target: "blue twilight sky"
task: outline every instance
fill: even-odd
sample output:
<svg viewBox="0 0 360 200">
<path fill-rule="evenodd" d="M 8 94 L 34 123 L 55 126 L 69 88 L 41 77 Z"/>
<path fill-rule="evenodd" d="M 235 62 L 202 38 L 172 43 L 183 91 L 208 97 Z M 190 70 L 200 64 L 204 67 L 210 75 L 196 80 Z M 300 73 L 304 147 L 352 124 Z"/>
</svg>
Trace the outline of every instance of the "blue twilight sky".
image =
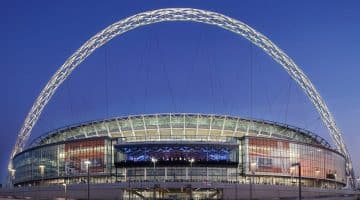
<svg viewBox="0 0 360 200">
<path fill-rule="evenodd" d="M 33 102 L 50 77 L 67 58 L 89 38 L 107 26 L 128 16 L 147 10 L 170 7 L 191 7 L 219 12 L 245 22 L 268 37 L 294 59 L 312 81 L 326 101 L 344 135 L 358 176 L 360 172 L 360 157 L 358 156 L 360 137 L 358 130 L 360 110 L 360 92 L 359 88 L 360 62 L 360 1 L 267 1 L 102 1 L 4 1 L 0 2 L 0 83 L 2 94 L 0 101 L 0 148 L 0 180 L 4 179 L 9 154 L 23 121 Z M 223 114 L 258 118 L 287 123 L 308 129 L 331 141 L 315 110 L 295 83 L 290 80 L 286 72 L 261 50 L 237 35 L 213 26 L 188 22 L 171 22 L 142 27 L 116 38 L 95 52 L 75 70 L 59 89 L 44 111 L 37 125 L 34 129 L 31 139 L 55 128 L 84 121 L 131 114 L 169 112 L 194 112 Z"/>
</svg>

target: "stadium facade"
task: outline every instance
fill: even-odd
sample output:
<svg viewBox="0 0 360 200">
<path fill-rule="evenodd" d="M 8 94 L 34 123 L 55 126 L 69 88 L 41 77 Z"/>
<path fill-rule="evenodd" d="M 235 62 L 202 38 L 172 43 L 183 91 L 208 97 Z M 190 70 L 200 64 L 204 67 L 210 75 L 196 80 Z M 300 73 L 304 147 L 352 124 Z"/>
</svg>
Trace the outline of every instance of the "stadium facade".
<svg viewBox="0 0 360 200">
<path fill-rule="evenodd" d="M 157 183 L 167 183 L 171 185 L 161 195 L 172 194 L 180 195 L 185 192 L 184 184 L 170 184 L 173 183 L 202 183 L 210 185 L 214 183 L 226 183 L 231 185 L 252 183 L 259 184 L 297 186 L 298 167 L 293 164 L 297 163 L 301 164 L 302 183 L 303 187 L 328 188 L 340 188 L 346 185 L 346 174 L 345 170 L 346 160 L 343 155 L 331 147 L 327 141 L 311 132 L 291 126 L 274 122 L 241 118 L 228 116 L 199 114 L 171 114 L 138 115 L 88 122 L 52 131 L 32 141 L 25 150 L 15 155 L 13 161 L 14 170 L 12 181 L 15 186 L 56 185 L 63 184 L 79 184 L 84 183 L 101 184 L 122 182 L 129 183 L 154 183 L 154 189 Z M 130 195 L 150 197 L 154 194 L 146 188 L 132 188 L 134 192 L 122 187 L 124 196 Z M 202 197 L 222 195 L 220 188 L 210 188 L 191 191 Z"/>
</svg>

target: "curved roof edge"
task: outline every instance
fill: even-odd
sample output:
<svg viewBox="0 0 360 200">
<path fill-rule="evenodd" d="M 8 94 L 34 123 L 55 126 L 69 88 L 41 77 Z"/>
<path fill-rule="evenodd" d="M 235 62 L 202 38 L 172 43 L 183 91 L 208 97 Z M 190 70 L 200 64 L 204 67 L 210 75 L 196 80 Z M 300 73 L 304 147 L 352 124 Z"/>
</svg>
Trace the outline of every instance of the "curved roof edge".
<svg viewBox="0 0 360 200">
<path fill-rule="evenodd" d="M 119 120 L 136 119 L 134 118 L 144 117 L 179 116 L 190 116 L 209 117 L 213 117 L 231 119 L 254 122 L 261 124 L 265 124 L 275 126 L 294 131 L 301 134 L 303 136 L 312 140 L 316 143 L 327 148 L 332 149 L 332 146 L 323 138 L 312 132 L 308 130 L 291 125 L 273 121 L 251 118 L 245 118 L 228 115 L 211 114 L 195 113 L 157 113 L 153 114 L 145 114 L 129 115 L 98 120 L 92 120 L 61 127 L 50 131 L 43 134 L 34 139 L 28 144 L 26 149 L 39 145 L 42 145 L 41 142 L 55 135 L 57 135 L 69 130 L 85 126 L 97 124 Z"/>
</svg>

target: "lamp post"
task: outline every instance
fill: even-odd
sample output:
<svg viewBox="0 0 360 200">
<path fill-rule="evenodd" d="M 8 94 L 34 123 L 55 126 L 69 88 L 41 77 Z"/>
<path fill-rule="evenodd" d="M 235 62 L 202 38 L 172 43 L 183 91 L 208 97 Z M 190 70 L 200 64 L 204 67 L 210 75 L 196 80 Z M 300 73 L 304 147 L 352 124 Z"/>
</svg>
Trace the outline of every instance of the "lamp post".
<svg viewBox="0 0 360 200">
<path fill-rule="evenodd" d="M 320 171 L 321 170 L 317 169 L 315 171 L 317 183 L 316 186 L 317 187 L 319 181 L 319 177 Z"/>
<path fill-rule="evenodd" d="M 190 181 L 192 181 L 192 167 L 195 160 L 193 159 L 195 158 L 192 158 L 189 160 L 190 164 Z"/>
<path fill-rule="evenodd" d="M 295 185 L 295 181 L 292 179 L 294 179 L 295 167 L 293 166 L 290 167 L 291 180 L 292 186 Z"/>
<path fill-rule="evenodd" d="M 156 163 L 158 160 L 156 158 L 153 157 L 152 156 L 151 161 L 153 164 L 153 180 L 154 184 L 153 199 L 155 200 L 156 198 L 156 190 L 155 181 L 155 177 Z"/>
<path fill-rule="evenodd" d="M 295 163 L 294 163 L 290 166 L 297 166 L 298 168 L 298 178 L 299 180 L 298 179 L 299 185 L 299 200 L 303 199 L 302 198 L 301 189 L 301 163 L 299 162 Z"/>
<path fill-rule="evenodd" d="M 44 175 L 45 165 L 39 165 L 41 180 L 41 185 L 43 185 L 43 181 Z"/>
<path fill-rule="evenodd" d="M 40 186 L 43 186 L 43 182 L 44 176 L 45 165 L 39 165 L 40 172 L 41 180 Z M 42 193 L 41 191 L 39 195 L 40 195 L 40 199 L 42 195 L 41 193 Z M 40 192 L 41 190 L 42 190 L 41 188 Z"/>
<path fill-rule="evenodd" d="M 155 158 L 151 158 L 151 162 L 153 163 L 153 180 L 155 183 L 155 176 L 156 162 L 159 161 Z"/>
<path fill-rule="evenodd" d="M 192 166 L 195 160 L 193 159 L 195 158 L 191 158 L 189 161 L 190 163 L 190 181 L 194 181 L 192 179 Z M 189 192 L 190 196 L 189 194 L 189 199 L 193 200 L 191 199 L 193 199 L 192 194 L 192 186 L 193 185 L 189 184 Z"/>
<path fill-rule="evenodd" d="M 14 183 L 13 182 L 15 178 L 15 174 L 16 170 L 11 168 L 12 169 L 9 169 L 10 174 L 11 178 L 11 186 L 9 187 L 13 187 Z"/>
<path fill-rule="evenodd" d="M 131 186 L 130 177 L 128 172 L 126 168 L 125 169 L 125 174 L 127 178 L 128 184 L 128 196 L 129 200 L 131 199 L 131 192 L 130 194 Z"/>
<path fill-rule="evenodd" d="M 90 198 L 90 180 L 89 171 L 89 167 L 91 163 L 88 159 L 87 161 L 83 162 L 86 164 L 87 172 L 87 199 L 89 200 Z"/>
<path fill-rule="evenodd" d="M 65 200 L 67 200 L 67 184 L 65 183 L 61 184 L 64 186 L 64 196 Z"/>
<path fill-rule="evenodd" d="M 253 198 L 253 184 L 252 186 L 254 179 L 255 172 L 256 166 L 256 162 L 252 162 L 250 165 L 251 176 L 250 179 L 250 200 L 254 199 Z"/>
</svg>

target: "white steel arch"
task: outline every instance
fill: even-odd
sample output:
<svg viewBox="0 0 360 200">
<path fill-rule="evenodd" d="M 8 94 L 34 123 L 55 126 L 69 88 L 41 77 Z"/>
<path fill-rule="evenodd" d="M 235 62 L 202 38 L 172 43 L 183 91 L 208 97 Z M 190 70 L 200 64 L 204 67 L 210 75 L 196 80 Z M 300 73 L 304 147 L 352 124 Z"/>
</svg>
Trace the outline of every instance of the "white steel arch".
<svg viewBox="0 0 360 200">
<path fill-rule="evenodd" d="M 94 51 L 115 37 L 135 28 L 146 25 L 151 24 L 168 21 L 190 21 L 213 25 L 217 26 L 235 33 L 242 36 L 265 51 L 269 55 L 284 68 L 295 82 L 301 87 L 317 110 L 326 126 L 333 141 L 338 149 L 346 158 L 346 169 L 348 177 L 354 180 L 354 176 L 351 159 L 342 136 L 341 132 L 338 128 L 333 117 L 323 99 L 308 78 L 289 56 L 273 43 L 269 39 L 246 24 L 237 20 L 218 13 L 202 10 L 190 8 L 166 8 L 140 13 L 129 17 L 119 21 L 109 26 L 91 38 L 66 60 L 66 61 L 56 72 L 51 78 L 35 101 L 22 126 L 10 155 L 9 169 L 12 169 L 12 158 L 18 153 L 22 151 L 31 133 L 32 129 L 36 123 L 42 111 L 57 89 L 62 83 L 78 65 Z"/>
</svg>

